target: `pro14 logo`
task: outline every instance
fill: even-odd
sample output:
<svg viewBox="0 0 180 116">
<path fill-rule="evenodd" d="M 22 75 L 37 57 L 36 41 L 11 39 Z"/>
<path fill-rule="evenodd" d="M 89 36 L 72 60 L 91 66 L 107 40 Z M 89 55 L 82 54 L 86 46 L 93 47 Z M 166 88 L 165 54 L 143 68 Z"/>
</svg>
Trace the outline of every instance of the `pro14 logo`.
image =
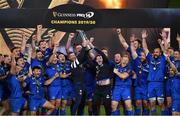
<svg viewBox="0 0 180 116">
<path fill-rule="evenodd" d="M 84 14 L 83 13 L 79 13 L 78 12 L 77 17 L 82 17 L 88 19 L 93 17 L 94 16 L 94 12 L 88 12 Z"/>
</svg>

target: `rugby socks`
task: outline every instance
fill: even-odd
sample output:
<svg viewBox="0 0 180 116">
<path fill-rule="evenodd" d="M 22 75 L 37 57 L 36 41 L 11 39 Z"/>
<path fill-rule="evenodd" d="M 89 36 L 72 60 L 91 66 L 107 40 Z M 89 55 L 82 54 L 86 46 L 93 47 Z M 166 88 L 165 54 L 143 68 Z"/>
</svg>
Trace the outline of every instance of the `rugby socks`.
<svg viewBox="0 0 180 116">
<path fill-rule="evenodd" d="M 52 115 L 58 115 L 58 109 L 56 108 L 52 113 Z"/>
<path fill-rule="evenodd" d="M 60 111 L 61 115 L 66 115 L 66 113 L 65 109 L 62 109 L 60 110 L 61 112 Z"/>
<path fill-rule="evenodd" d="M 119 111 L 120 110 L 114 110 L 116 111 L 112 111 L 112 116 L 115 116 L 120 114 Z"/>
<path fill-rule="evenodd" d="M 156 109 L 152 109 L 154 110 L 151 110 L 151 115 L 156 115 L 157 113 Z"/>
<path fill-rule="evenodd" d="M 135 111 L 136 115 L 141 115 L 141 108 L 136 108 Z"/>
<path fill-rule="evenodd" d="M 167 108 L 168 115 L 172 115 L 172 110 L 171 112 L 172 107 L 168 107 L 170 108 Z"/>
<path fill-rule="evenodd" d="M 145 108 L 144 109 L 143 111 L 144 115 L 149 115 L 150 114 L 150 110 Z"/>
<path fill-rule="evenodd" d="M 88 114 L 91 115 L 93 115 L 93 112 L 90 110 L 88 110 Z"/>
<path fill-rule="evenodd" d="M 165 109 L 161 111 L 161 115 L 168 115 L 168 113 L 167 109 Z"/>
<path fill-rule="evenodd" d="M 134 115 L 133 110 L 128 110 L 130 111 L 126 110 L 127 114 L 125 115 Z"/>
</svg>

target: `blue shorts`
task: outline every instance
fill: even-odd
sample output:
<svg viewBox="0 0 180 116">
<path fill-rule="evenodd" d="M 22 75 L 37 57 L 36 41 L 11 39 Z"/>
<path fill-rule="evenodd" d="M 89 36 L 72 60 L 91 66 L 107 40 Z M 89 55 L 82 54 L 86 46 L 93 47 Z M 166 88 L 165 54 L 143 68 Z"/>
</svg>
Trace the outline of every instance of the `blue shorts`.
<svg viewBox="0 0 180 116">
<path fill-rule="evenodd" d="M 8 99 L 9 95 L 10 97 L 10 92 L 8 88 L 8 86 L 1 84 L 0 85 L 0 102 L 5 100 Z"/>
<path fill-rule="evenodd" d="M 180 112 L 180 99 L 176 99 L 175 101 L 173 98 L 172 102 L 173 100 L 172 105 L 172 112 Z"/>
<path fill-rule="evenodd" d="M 146 87 L 135 87 L 135 100 L 148 100 L 148 95 L 147 97 L 148 92 L 148 88 Z"/>
<path fill-rule="evenodd" d="M 112 101 L 120 101 L 122 98 L 123 101 L 131 99 L 131 88 L 129 87 L 127 87 L 115 86 L 112 93 Z"/>
<path fill-rule="evenodd" d="M 10 98 L 9 101 L 10 99 L 9 103 L 10 101 L 10 106 L 11 112 L 15 113 L 19 113 L 25 105 L 26 101 L 25 98 L 21 97 L 22 98 Z"/>
<path fill-rule="evenodd" d="M 171 97 L 171 90 L 172 86 L 171 82 L 172 84 L 172 79 L 168 79 L 166 82 L 165 87 L 165 93 L 166 97 Z"/>
<path fill-rule="evenodd" d="M 48 89 L 48 96 L 50 100 L 61 99 L 61 96 L 62 90 L 60 86 L 49 86 Z"/>
<path fill-rule="evenodd" d="M 61 99 L 66 100 L 70 98 L 72 90 L 72 87 L 68 86 L 62 86 L 61 89 Z"/>
<path fill-rule="evenodd" d="M 29 102 L 28 103 L 29 107 L 29 111 L 32 111 L 30 112 L 35 111 L 36 111 L 40 108 L 43 107 L 44 103 L 45 105 L 46 99 L 43 97 L 39 97 L 41 96 L 35 97 L 37 96 L 31 96 L 30 94 L 29 98 Z"/>
<path fill-rule="evenodd" d="M 153 97 L 157 98 L 155 97 L 164 98 L 164 82 L 149 82 L 148 85 L 148 98 L 155 98 Z"/>
<path fill-rule="evenodd" d="M 86 92 L 87 96 L 86 94 L 88 100 L 92 99 L 93 98 L 93 94 L 95 90 L 95 84 L 93 85 L 86 85 Z"/>
</svg>

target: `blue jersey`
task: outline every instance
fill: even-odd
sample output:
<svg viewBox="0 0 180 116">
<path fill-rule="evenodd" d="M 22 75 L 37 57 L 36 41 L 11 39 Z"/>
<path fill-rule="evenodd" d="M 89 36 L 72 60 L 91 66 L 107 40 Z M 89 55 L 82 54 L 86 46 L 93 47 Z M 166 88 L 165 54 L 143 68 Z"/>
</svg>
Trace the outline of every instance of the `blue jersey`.
<svg viewBox="0 0 180 116">
<path fill-rule="evenodd" d="M 141 86 L 142 87 L 147 86 L 148 82 L 147 80 L 149 71 L 149 64 L 147 63 L 143 63 L 141 62 L 139 57 L 137 57 L 134 61 L 135 67 L 135 71 L 137 75 L 137 77 L 135 81 L 135 86 Z"/>
<path fill-rule="evenodd" d="M 130 87 L 132 84 L 131 76 L 127 77 L 126 79 L 122 79 L 118 76 L 116 76 L 115 79 L 115 86 L 128 87 Z M 129 74 L 130 76 L 131 74 L 130 75 L 131 71 L 129 67 L 128 66 L 124 67 L 122 67 L 119 65 L 118 65 L 115 67 L 119 70 L 117 71 L 121 73 L 125 72 Z"/>
<path fill-rule="evenodd" d="M 143 49 L 141 48 L 137 48 L 136 51 L 137 55 L 140 56 L 141 56 L 141 52 L 143 52 Z M 132 52 L 130 47 L 129 46 L 127 50 L 129 53 L 132 60 Z"/>
<path fill-rule="evenodd" d="M 172 98 L 175 99 L 180 99 L 180 75 L 177 75 L 173 77 L 172 80 Z"/>
<path fill-rule="evenodd" d="M 35 68 L 33 67 L 38 66 L 42 68 L 43 73 L 45 73 L 46 67 L 47 67 L 46 64 L 46 60 L 43 60 L 41 61 L 35 58 L 33 59 L 31 59 L 31 68 Z"/>
<path fill-rule="evenodd" d="M 35 95 L 42 96 L 43 98 L 44 94 L 44 85 L 45 81 L 44 77 L 41 76 L 37 78 L 33 76 L 30 77 L 29 77 L 25 80 L 26 86 L 27 86 L 29 91 L 30 91 L 30 95 Z"/>
<path fill-rule="evenodd" d="M 166 59 L 164 55 L 161 56 L 157 59 L 156 59 L 151 55 L 153 54 L 148 53 L 147 58 L 149 65 L 149 70 L 148 81 L 155 82 L 163 82 L 165 78 L 166 64 Z"/>
<path fill-rule="evenodd" d="M 18 79 L 17 81 L 16 75 L 9 75 L 7 79 L 8 83 L 11 93 L 10 98 L 12 99 L 13 98 L 17 98 L 22 97 L 23 92 L 22 89 L 21 85 L 19 81 Z"/>
<path fill-rule="evenodd" d="M 44 54 L 44 59 L 47 61 L 52 54 L 52 52 L 53 50 L 49 48 L 47 48 L 43 54 Z"/>
<path fill-rule="evenodd" d="M 143 49 L 141 48 L 137 48 L 136 51 L 137 55 L 140 56 L 141 56 L 141 52 L 143 52 Z M 130 45 L 127 50 L 128 54 L 129 52 L 130 58 L 130 59 L 134 59 L 132 57 L 132 53 Z M 134 64 L 133 60 L 130 60 L 130 65 L 134 70 L 133 66 L 134 68 Z"/>
<path fill-rule="evenodd" d="M 0 65 L 0 78 L 3 76 L 7 75 L 6 72 L 5 67 L 2 65 Z M 0 86 L 3 82 L 3 80 L 0 80 Z"/>
<path fill-rule="evenodd" d="M 179 73 L 180 71 L 180 60 L 177 60 L 173 62 L 175 65 Z"/>
<path fill-rule="evenodd" d="M 66 63 L 59 63 L 58 66 L 58 72 L 62 73 L 66 73 L 67 74 L 71 73 L 71 62 L 67 61 Z M 68 78 L 63 78 L 65 79 L 61 78 L 61 82 L 62 86 L 69 85 L 70 85 L 70 77 L 66 77 Z"/>
<path fill-rule="evenodd" d="M 30 64 L 26 62 L 23 68 L 17 75 L 19 77 L 27 76 L 29 72 L 29 70 Z"/>
<path fill-rule="evenodd" d="M 49 79 L 54 77 L 57 72 L 59 75 L 60 71 L 59 69 L 60 69 L 59 65 L 55 64 L 53 64 L 49 66 L 46 71 L 48 78 Z M 59 77 L 55 79 L 50 85 L 51 86 L 61 86 L 61 78 Z"/>
</svg>

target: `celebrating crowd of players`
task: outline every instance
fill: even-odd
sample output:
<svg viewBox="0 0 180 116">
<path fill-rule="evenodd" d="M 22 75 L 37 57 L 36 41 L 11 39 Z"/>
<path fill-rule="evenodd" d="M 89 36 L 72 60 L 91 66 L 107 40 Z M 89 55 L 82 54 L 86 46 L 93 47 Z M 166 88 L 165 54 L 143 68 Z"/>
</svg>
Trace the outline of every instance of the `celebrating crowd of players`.
<svg viewBox="0 0 180 116">
<path fill-rule="evenodd" d="M 59 43 L 61 39 L 56 43 L 53 40 L 53 34 L 49 34 L 51 38 L 47 41 L 41 39 L 37 32 L 37 36 L 33 36 L 32 39 L 31 45 L 26 44 L 27 40 L 23 38 L 22 46 L 21 48 L 15 47 L 11 50 L 12 54 L 10 55 L 0 55 L 0 101 L 2 105 L 1 115 L 9 112 L 13 115 L 26 114 L 30 113 L 32 115 L 40 114 L 55 115 L 66 115 L 66 104 L 70 104 L 71 115 L 83 115 L 85 105 L 88 104 L 88 111 L 89 115 L 96 115 L 100 114 L 100 104 L 104 105 L 106 115 L 120 115 L 119 104 L 121 100 L 125 115 L 143 115 L 157 114 L 156 109 L 156 103 L 160 106 L 162 115 L 180 115 L 180 55 L 179 50 L 173 50 L 167 41 L 167 32 L 162 31 L 161 35 L 162 39 L 159 39 L 160 48 L 155 48 L 152 54 L 149 51 L 146 41 L 148 34 L 146 30 L 143 30 L 141 39 L 136 38 L 134 34 L 130 39 L 130 43 L 128 45 L 121 32 L 121 29 L 117 29 L 117 32 L 120 42 L 127 51 L 127 54 L 122 55 L 119 53 L 114 54 L 114 61 L 108 58 L 108 50 L 105 48 L 99 49 L 93 45 L 94 38 L 87 39 L 82 37 L 82 44 L 76 44 L 74 52 L 70 50 L 71 44 L 75 34 L 70 32 L 66 46 L 66 54 L 58 51 Z M 178 35 L 177 40 L 180 44 L 180 38 Z M 28 54 L 26 59 L 24 53 L 26 52 Z"/>
</svg>

